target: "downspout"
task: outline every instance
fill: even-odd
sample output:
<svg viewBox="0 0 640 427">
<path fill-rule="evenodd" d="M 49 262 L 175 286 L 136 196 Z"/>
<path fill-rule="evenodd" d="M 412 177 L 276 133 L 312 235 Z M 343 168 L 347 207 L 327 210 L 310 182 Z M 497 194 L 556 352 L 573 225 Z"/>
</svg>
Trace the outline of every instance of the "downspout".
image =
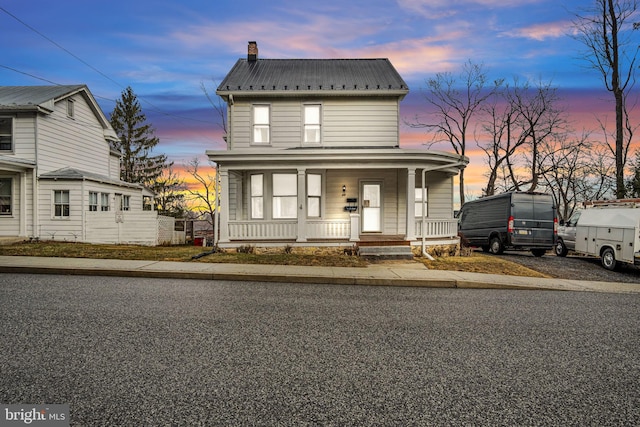
<svg viewBox="0 0 640 427">
<path fill-rule="evenodd" d="M 441 165 L 436 167 L 422 169 L 421 183 L 422 199 L 422 222 L 421 226 L 422 244 L 421 250 L 422 256 L 432 261 L 435 260 L 433 257 L 426 252 L 425 220 L 426 218 L 426 200 L 425 196 L 426 192 L 426 173 L 434 171 L 448 168 L 460 165 L 459 161 L 458 163 L 454 164 Z"/>
</svg>

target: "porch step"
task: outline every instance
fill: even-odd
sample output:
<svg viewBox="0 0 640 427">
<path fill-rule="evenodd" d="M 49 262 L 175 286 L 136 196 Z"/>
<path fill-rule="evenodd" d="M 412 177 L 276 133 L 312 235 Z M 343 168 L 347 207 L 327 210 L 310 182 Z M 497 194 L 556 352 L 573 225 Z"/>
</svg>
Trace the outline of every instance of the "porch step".
<svg viewBox="0 0 640 427">
<path fill-rule="evenodd" d="M 405 259 L 410 260 L 414 257 L 410 246 L 403 245 L 401 246 L 394 246 L 386 245 L 384 246 L 359 246 L 358 255 L 364 258 L 371 259 L 376 259 L 380 260 L 385 259 Z"/>
</svg>

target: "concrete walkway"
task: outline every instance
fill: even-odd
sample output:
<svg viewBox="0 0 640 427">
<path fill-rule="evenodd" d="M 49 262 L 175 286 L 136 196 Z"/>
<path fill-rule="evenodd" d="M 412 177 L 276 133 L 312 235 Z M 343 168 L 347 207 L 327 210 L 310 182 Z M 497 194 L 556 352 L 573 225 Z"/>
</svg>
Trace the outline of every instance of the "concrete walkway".
<svg viewBox="0 0 640 427">
<path fill-rule="evenodd" d="M 640 285 L 626 283 L 537 278 L 437 270 L 429 270 L 423 264 L 415 262 L 374 264 L 364 268 L 291 266 L 275 265 L 204 263 L 200 262 L 179 262 L 72 258 L 60 258 L 17 256 L 0 256 L 0 272 L 9 273 L 63 274 L 188 279 L 254 281 L 356 285 L 413 286 L 440 288 L 520 289 L 580 291 L 624 293 L 640 293 Z"/>
</svg>

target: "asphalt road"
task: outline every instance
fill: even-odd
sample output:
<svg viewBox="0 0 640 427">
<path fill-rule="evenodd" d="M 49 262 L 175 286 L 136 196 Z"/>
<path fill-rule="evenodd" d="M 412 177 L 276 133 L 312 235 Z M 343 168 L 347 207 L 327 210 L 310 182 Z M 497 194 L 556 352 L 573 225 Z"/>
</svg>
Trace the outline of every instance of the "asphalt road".
<svg viewBox="0 0 640 427">
<path fill-rule="evenodd" d="M 0 403 L 69 403 L 73 425 L 99 426 L 182 425 L 278 425 L 393 426 L 422 425 L 613 426 L 640 425 L 640 295 L 544 291 L 474 290 L 313 285 L 0 274 Z"/>
</svg>

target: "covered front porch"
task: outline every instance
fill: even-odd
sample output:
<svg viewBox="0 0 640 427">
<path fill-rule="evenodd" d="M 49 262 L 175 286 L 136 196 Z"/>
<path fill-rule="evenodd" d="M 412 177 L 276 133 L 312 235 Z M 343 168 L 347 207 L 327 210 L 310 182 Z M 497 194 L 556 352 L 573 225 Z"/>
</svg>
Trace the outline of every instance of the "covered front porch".
<svg viewBox="0 0 640 427">
<path fill-rule="evenodd" d="M 367 150 L 357 149 L 304 149 L 249 151 L 243 154 L 236 152 L 209 152 L 210 159 L 217 163 L 220 188 L 220 226 L 218 244 L 222 248 L 235 247 L 249 244 L 257 246 L 346 246 L 363 242 L 392 240 L 415 246 L 425 241 L 429 244 L 445 244 L 457 239 L 457 221 L 453 217 L 453 178 L 467 162 L 458 156 L 438 152 L 392 148 Z"/>
</svg>

